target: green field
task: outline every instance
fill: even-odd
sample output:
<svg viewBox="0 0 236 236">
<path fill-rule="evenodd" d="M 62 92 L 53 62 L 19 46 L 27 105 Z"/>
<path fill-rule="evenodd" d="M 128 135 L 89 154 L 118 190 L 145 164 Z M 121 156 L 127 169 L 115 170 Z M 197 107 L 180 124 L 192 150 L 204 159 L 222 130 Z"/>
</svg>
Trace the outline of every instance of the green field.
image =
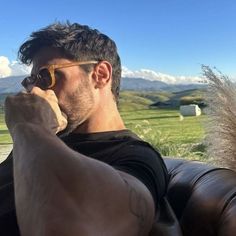
<svg viewBox="0 0 236 236">
<path fill-rule="evenodd" d="M 206 115 L 202 115 L 197 117 L 185 117 L 181 120 L 178 110 L 160 109 L 144 109 L 136 111 L 122 111 L 121 114 L 125 122 L 126 126 L 138 134 L 142 138 L 150 143 L 158 149 L 165 156 L 173 156 L 186 157 L 189 159 L 205 160 L 206 158 L 205 148 L 204 141 L 205 133 L 204 129 L 205 123 L 207 119 Z"/>
<path fill-rule="evenodd" d="M 203 115 L 196 117 L 185 117 L 181 119 L 180 115 L 178 110 L 156 109 L 142 109 L 144 110 L 121 112 L 121 115 L 125 121 L 127 127 L 142 133 L 152 133 L 156 132 L 163 136 L 168 137 L 169 141 L 177 144 L 188 143 L 193 143 L 200 142 L 204 136 L 204 130 L 203 126 L 207 116 Z"/>
<path fill-rule="evenodd" d="M 150 106 L 154 101 L 170 99 L 171 95 L 166 93 L 147 93 L 127 92 L 121 92 L 121 97 L 119 105 L 119 109 L 122 117 L 124 120 L 127 127 L 137 133 L 140 137 L 154 145 L 164 156 L 177 156 L 186 157 L 192 159 L 205 160 L 206 158 L 204 142 L 205 131 L 204 130 L 204 124 L 206 123 L 207 119 L 206 115 L 202 115 L 197 117 L 185 117 L 181 120 L 178 108 L 150 108 Z M 4 117 L 3 113 L 0 113 L 0 145 L 12 143 L 11 139 L 4 122 Z"/>
</svg>

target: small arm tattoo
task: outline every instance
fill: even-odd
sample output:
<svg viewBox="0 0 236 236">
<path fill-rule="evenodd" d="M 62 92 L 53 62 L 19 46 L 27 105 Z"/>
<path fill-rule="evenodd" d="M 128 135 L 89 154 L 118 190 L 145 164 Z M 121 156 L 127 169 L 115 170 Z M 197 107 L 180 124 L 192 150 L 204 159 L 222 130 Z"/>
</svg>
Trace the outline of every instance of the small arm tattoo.
<svg viewBox="0 0 236 236">
<path fill-rule="evenodd" d="M 137 235 L 143 235 L 143 231 L 145 230 L 145 225 L 148 219 L 148 205 L 147 200 L 143 197 L 141 193 L 140 193 L 132 186 L 126 181 L 125 181 L 129 189 L 129 207 L 131 214 L 132 214 L 137 218 L 138 222 L 139 230 L 139 234 Z"/>
</svg>

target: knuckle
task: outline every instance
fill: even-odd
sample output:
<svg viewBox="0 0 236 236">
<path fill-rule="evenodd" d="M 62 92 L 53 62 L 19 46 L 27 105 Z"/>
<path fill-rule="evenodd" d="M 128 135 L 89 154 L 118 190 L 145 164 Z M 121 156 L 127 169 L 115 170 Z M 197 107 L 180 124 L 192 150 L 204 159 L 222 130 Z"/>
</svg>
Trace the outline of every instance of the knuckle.
<svg viewBox="0 0 236 236">
<path fill-rule="evenodd" d="M 33 94 L 38 94 L 42 93 L 42 91 L 39 87 L 35 86 L 31 89 L 30 93 Z"/>
<path fill-rule="evenodd" d="M 46 90 L 46 94 L 50 96 L 55 96 L 56 98 L 56 96 L 53 90 Z"/>
</svg>

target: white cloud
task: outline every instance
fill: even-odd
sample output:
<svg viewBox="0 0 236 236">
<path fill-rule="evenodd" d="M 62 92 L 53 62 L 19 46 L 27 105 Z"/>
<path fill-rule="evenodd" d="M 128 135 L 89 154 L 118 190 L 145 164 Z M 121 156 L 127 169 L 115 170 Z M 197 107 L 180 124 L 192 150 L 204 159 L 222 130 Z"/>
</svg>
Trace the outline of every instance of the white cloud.
<svg viewBox="0 0 236 236">
<path fill-rule="evenodd" d="M 5 78 L 3 77 L 11 76 L 26 75 L 30 73 L 31 68 L 28 66 L 21 64 L 17 61 L 14 61 L 10 62 L 8 58 L 4 56 L 0 56 L 0 78 Z"/>
<path fill-rule="evenodd" d="M 31 67 L 29 66 L 27 66 L 18 62 L 19 61 L 13 61 L 10 65 L 11 71 L 12 69 L 12 74 L 10 74 L 14 76 L 21 75 L 26 75 L 30 74 L 31 70 Z"/>
<path fill-rule="evenodd" d="M 198 83 L 203 80 L 202 79 L 201 77 L 193 76 L 174 76 L 153 71 L 154 70 L 143 69 L 132 71 L 130 70 L 126 67 L 122 67 L 122 77 L 137 78 L 141 78 L 153 81 L 157 80 L 160 81 L 165 82 L 169 84 L 185 84 L 194 83 Z"/>
<path fill-rule="evenodd" d="M 9 66 L 10 63 L 7 57 L 1 56 L 0 57 L 0 78 L 5 77 L 11 75 L 11 70 Z"/>
</svg>

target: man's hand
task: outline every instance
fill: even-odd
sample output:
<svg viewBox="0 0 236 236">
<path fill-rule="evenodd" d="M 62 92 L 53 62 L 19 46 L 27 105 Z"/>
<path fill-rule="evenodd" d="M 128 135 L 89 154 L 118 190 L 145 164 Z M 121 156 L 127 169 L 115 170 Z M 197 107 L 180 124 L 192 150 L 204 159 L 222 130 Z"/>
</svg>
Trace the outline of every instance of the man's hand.
<svg viewBox="0 0 236 236">
<path fill-rule="evenodd" d="M 61 111 L 58 104 L 58 100 L 55 94 L 52 90 L 48 90 L 44 91 L 37 87 L 34 87 L 30 93 L 26 93 L 22 92 L 14 96 L 10 96 L 6 98 L 5 105 L 5 120 L 11 135 L 13 135 L 15 127 L 19 124 L 25 123 L 29 123 L 39 125 L 43 128 L 45 128 L 54 133 L 56 133 L 65 129 L 67 125 L 67 120 Z"/>
</svg>

